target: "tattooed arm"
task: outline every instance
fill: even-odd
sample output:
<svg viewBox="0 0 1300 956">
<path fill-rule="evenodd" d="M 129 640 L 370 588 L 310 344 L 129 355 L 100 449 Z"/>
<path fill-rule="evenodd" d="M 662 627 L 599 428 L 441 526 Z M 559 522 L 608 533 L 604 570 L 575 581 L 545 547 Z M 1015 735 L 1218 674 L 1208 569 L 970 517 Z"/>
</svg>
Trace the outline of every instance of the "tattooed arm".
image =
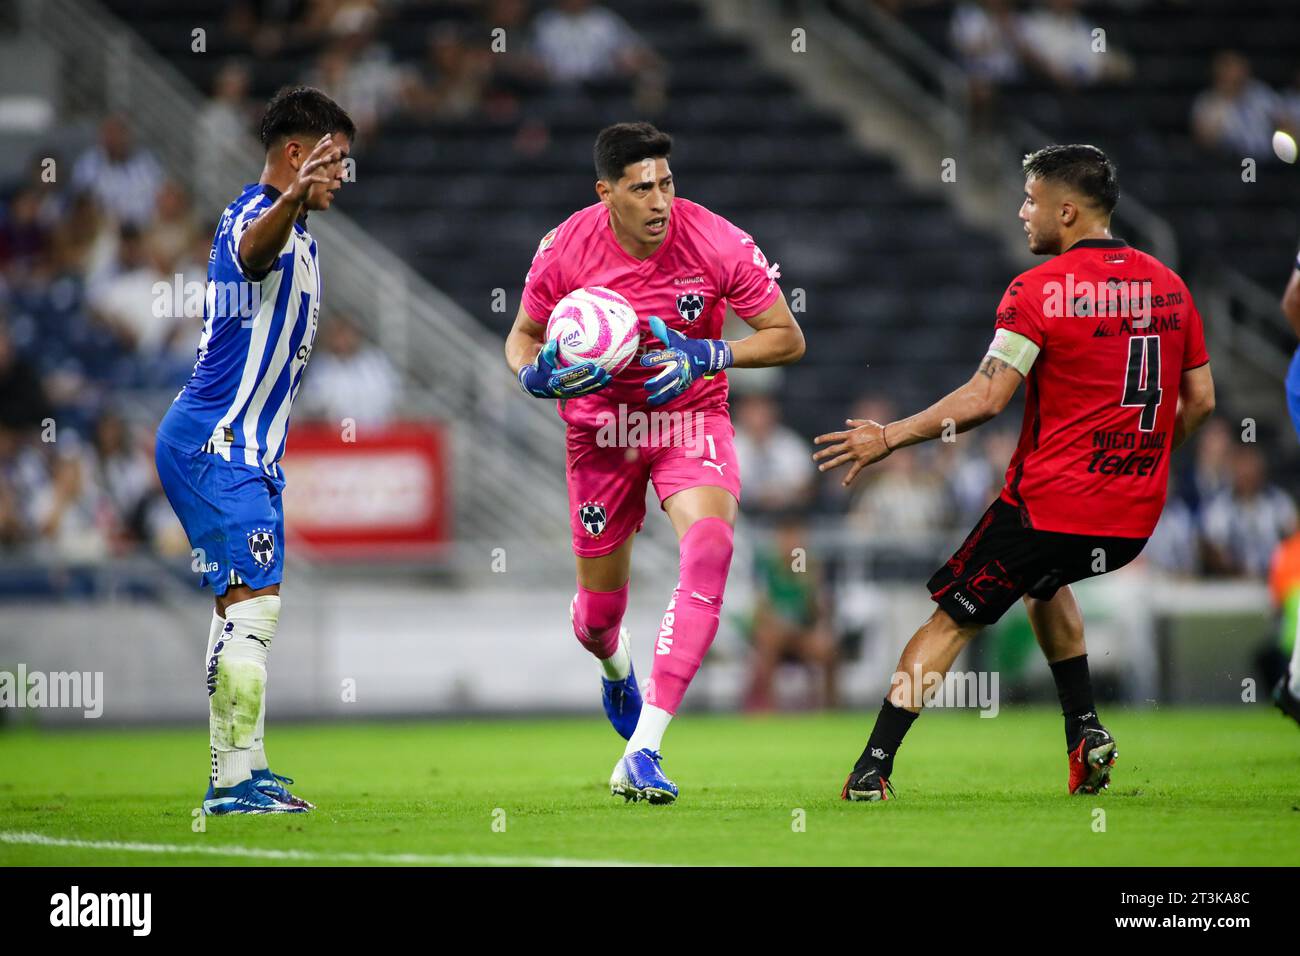
<svg viewBox="0 0 1300 956">
<path fill-rule="evenodd" d="M 964 432 L 993 418 L 1005 408 L 1023 379 L 1022 373 L 1010 363 L 989 353 L 970 380 L 922 412 L 884 425 L 871 421 L 847 420 L 848 430 L 817 436 L 815 444 L 828 446 L 813 455 L 814 460 L 820 462 L 819 470 L 826 471 L 851 461 L 852 465 L 842 484 L 849 485 L 861 469 L 888 456 L 895 449 L 937 438 L 947 433 Z"/>
</svg>

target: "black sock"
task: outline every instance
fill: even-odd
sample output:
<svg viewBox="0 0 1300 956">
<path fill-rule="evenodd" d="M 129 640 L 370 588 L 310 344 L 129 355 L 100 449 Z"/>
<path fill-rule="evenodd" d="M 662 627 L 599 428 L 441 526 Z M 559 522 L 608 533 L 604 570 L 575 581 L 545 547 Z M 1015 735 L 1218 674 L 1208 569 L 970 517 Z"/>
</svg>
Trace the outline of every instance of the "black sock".
<svg viewBox="0 0 1300 956">
<path fill-rule="evenodd" d="M 918 715 L 897 707 L 885 698 L 865 749 L 855 765 L 855 772 L 874 766 L 879 768 L 881 775 L 887 779 L 891 776 L 894 757 L 905 735 Z"/>
<path fill-rule="evenodd" d="M 1055 681 L 1065 720 L 1065 730 L 1068 748 L 1076 743 L 1084 727 L 1099 725 L 1093 694 L 1086 654 L 1049 664 Z"/>
</svg>

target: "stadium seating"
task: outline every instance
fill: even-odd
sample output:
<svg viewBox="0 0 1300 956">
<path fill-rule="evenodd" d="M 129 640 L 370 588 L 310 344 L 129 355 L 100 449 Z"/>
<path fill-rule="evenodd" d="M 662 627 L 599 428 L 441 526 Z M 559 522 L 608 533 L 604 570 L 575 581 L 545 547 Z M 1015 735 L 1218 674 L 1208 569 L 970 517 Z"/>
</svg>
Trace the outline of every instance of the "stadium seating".
<svg viewBox="0 0 1300 956">
<path fill-rule="evenodd" d="M 859 148 L 836 118 L 820 113 L 784 80 L 757 66 L 745 46 L 712 30 L 693 0 L 657 3 L 653 24 L 628 0 L 607 4 L 629 18 L 669 65 L 669 106 L 656 121 L 676 137 L 675 163 L 680 195 L 707 204 L 753 234 L 772 260 L 782 263 L 784 290 L 804 289 L 809 348 L 804 362 L 788 371 L 787 419 L 798 430 L 811 434 L 837 422 L 862 392 L 888 393 L 903 406 L 923 402 L 967 377 L 981 354 L 1002 287 L 1016 271 L 991 240 L 961 225 L 952 209 L 909 188 L 887 159 Z M 346 197 L 347 210 L 479 319 L 504 334 L 514 314 L 491 312 L 492 290 L 505 287 L 514 303 L 538 239 L 573 210 L 593 201 L 590 148 L 596 130 L 606 123 L 639 117 L 625 91 L 588 89 L 582 101 L 525 90 L 517 118 L 429 123 L 394 117 L 384 123 L 377 140 L 357 145 L 360 187 Z M 195 0 L 112 0 L 108 5 L 133 23 L 167 60 L 204 90 L 226 57 L 251 53 Z M 402 6 L 380 26 L 379 40 L 399 59 L 415 59 L 433 25 L 468 16 L 461 4 Z M 307 52 L 253 63 L 256 97 L 308 74 L 312 57 Z M 518 152 L 513 143 L 523 120 L 545 123 L 550 140 L 541 152 Z M 954 361 L 936 368 L 916 342 L 919 335 L 943 341 Z M 207 55 L 190 53 L 190 33 L 197 26 L 207 29 Z"/>
<path fill-rule="evenodd" d="M 1243 183 L 1241 157 L 1204 150 L 1190 138 L 1190 119 L 1194 98 L 1210 84 L 1210 63 L 1216 51 L 1235 50 L 1248 57 L 1255 77 L 1280 90 L 1295 79 L 1296 26 L 1279 20 L 1278 5 L 1267 0 L 1178 0 L 1153 0 L 1140 6 L 1087 4 L 1083 15 L 1105 29 L 1108 46 L 1128 53 L 1137 68 L 1133 81 L 1065 93 L 1034 77 L 1009 84 L 1004 90 L 1004 107 L 1063 140 L 1092 142 L 1109 151 L 1120 169 L 1121 185 L 1171 222 L 1179 239 L 1182 272 L 1188 275 L 1226 263 L 1278 294 L 1286 281 L 1300 235 L 1300 176 L 1269 156 L 1259 157 L 1255 181 Z M 908 6 L 901 19 L 934 49 L 954 57 L 949 31 L 954 2 Z"/>
</svg>

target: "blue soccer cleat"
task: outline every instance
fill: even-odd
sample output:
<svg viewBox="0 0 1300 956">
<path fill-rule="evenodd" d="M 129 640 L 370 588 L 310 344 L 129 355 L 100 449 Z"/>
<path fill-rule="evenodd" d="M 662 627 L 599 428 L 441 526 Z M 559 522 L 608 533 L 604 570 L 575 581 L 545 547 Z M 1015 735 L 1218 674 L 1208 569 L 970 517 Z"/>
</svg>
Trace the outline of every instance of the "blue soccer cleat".
<svg viewBox="0 0 1300 956">
<path fill-rule="evenodd" d="M 289 813 L 297 813 L 306 812 L 304 808 L 283 803 L 264 793 L 255 787 L 253 779 L 249 779 L 234 787 L 217 789 L 211 783 L 202 803 L 202 810 L 205 815 Z"/>
<path fill-rule="evenodd" d="M 315 809 L 315 805 L 291 793 L 286 787 L 294 785 L 294 779 L 276 774 L 268 769 L 252 771 L 252 780 L 254 788 L 263 794 L 281 803 L 308 811 Z"/>
<path fill-rule="evenodd" d="M 625 740 L 630 739 L 638 723 L 642 707 L 642 698 L 637 683 L 634 666 L 630 666 L 629 674 L 625 679 L 614 681 L 602 677 L 602 701 L 605 712 L 612 726 Z M 626 643 L 626 628 L 620 633 L 620 641 Z"/>
<path fill-rule="evenodd" d="M 624 756 L 615 767 L 610 781 L 611 795 L 622 796 L 627 801 L 645 800 L 652 804 L 672 804 L 679 794 L 677 786 L 664 775 L 660 766 L 662 757 L 659 752 L 644 748 L 634 753 Z"/>
<path fill-rule="evenodd" d="M 630 739 L 639 719 L 642 705 L 642 697 L 636 681 L 634 669 L 631 665 L 629 652 L 629 661 L 630 667 L 628 676 L 622 680 L 612 681 L 602 676 L 602 701 L 606 715 L 614 729 L 626 740 Z M 570 619 L 576 631 L 576 614 L 577 594 L 570 603 Z M 629 647 L 628 633 L 626 627 L 620 627 L 619 642 L 625 648 Z"/>
</svg>

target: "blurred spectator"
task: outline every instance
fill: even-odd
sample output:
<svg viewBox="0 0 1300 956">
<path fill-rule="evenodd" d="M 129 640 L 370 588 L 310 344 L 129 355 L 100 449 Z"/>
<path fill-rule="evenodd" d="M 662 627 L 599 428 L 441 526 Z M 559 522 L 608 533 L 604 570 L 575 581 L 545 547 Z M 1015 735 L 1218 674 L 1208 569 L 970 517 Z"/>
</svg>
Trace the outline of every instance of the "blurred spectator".
<svg viewBox="0 0 1300 956">
<path fill-rule="evenodd" d="M 158 353 L 168 346 L 178 324 L 171 293 L 172 277 L 164 275 L 153 258 L 140 231 L 135 226 L 125 225 L 120 231 L 117 258 L 108 275 L 96 282 L 89 290 L 88 304 L 97 319 L 112 331 L 124 348 L 149 356 Z M 154 286 L 159 282 L 167 284 L 168 292 L 161 300 Z"/>
<path fill-rule="evenodd" d="M 154 510 L 161 496 L 152 457 L 135 437 L 129 425 L 116 411 L 103 412 L 95 424 L 92 443 L 83 451 L 82 472 L 91 480 L 87 483 L 92 507 L 102 531 L 117 551 L 124 545 L 147 542 L 153 537 Z"/>
<path fill-rule="evenodd" d="M 34 190 L 40 206 L 36 217 L 47 227 L 52 229 L 66 212 L 68 193 L 62 188 L 63 182 L 57 171 L 63 168 L 62 159 L 46 148 L 34 151 L 26 166 L 22 176 L 7 189 L 7 199 L 12 199 L 19 191 Z"/>
<path fill-rule="evenodd" d="M 554 7 L 539 14 L 534 25 L 536 49 L 554 82 L 565 83 L 599 80 L 614 76 L 631 74 L 642 67 L 651 65 L 657 59 L 629 24 L 617 14 L 588 0 L 557 0 Z"/>
<path fill-rule="evenodd" d="M 101 207 L 122 223 L 139 226 L 147 223 L 154 216 L 157 195 L 162 183 L 162 169 L 150 151 L 135 146 L 130 130 L 119 116 L 108 116 L 101 125 L 99 144 L 86 151 L 77 161 L 73 170 L 72 182 L 75 191 L 91 193 Z"/>
<path fill-rule="evenodd" d="M 1197 140 L 1202 146 L 1233 151 L 1243 156 L 1264 159 L 1273 155 L 1272 138 L 1275 127 L 1284 123 L 1282 103 L 1276 94 L 1263 83 L 1253 78 L 1250 63 L 1244 56 L 1234 51 L 1223 51 L 1215 55 L 1212 65 L 1212 86 L 1197 96 L 1192 109 L 1192 130 Z"/>
<path fill-rule="evenodd" d="M 40 187 L 24 186 L 15 193 L 0 216 L 0 273 L 9 274 L 28 271 L 47 253 L 52 237 L 52 230 L 41 214 L 42 206 L 42 195 Z"/>
<path fill-rule="evenodd" d="M 815 478 L 818 482 L 818 494 L 819 508 L 827 511 L 844 512 L 849 510 L 853 501 L 863 494 L 876 479 L 879 473 L 875 465 L 860 474 L 851 488 L 842 486 L 843 474 L 836 470 L 828 473 L 815 472 Z M 896 417 L 897 409 L 889 399 L 876 395 L 866 394 L 856 399 L 846 418 L 888 423 Z M 842 422 L 828 422 L 825 428 L 818 431 L 832 432 L 845 427 Z M 810 455 L 818 449 L 810 440 L 807 444 Z"/>
<path fill-rule="evenodd" d="M 756 393 L 743 396 L 739 401 L 735 419 L 735 449 L 744 483 L 742 503 L 747 511 L 762 513 L 787 509 L 806 504 L 812 496 L 816 471 L 811 458 L 812 445 L 780 422 L 780 411 L 774 400 L 768 395 Z"/>
<path fill-rule="evenodd" d="M 779 666 L 786 661 L 802 664 L 815 675 L 815 694 L 811 706 L 836 707 L 838 698 L 836 684 L 837 650 L 828 612 L 828 597 L 820 565 L 807 556 L 809 537 L 805 524 L 796 516 L 788 515 L 780 520 L 773 536 L 755 555 L 756 593 L 752 634 L 754 649 L 753 670 L 745 704 L 748 710 L 766 710 L 773 706 L 773 682 Z"/>
<path fill-rule="evenodd" d="M 1133 64 L 1128 56 L 1106 44 L 1104 50 L 1094 50 L 1096 26 L 1079 14 L 1079 0 L 1050 0 L 1043 6 L 1020 17 L 1018 34 L 1020 38 L 1022 54 L 1038 71 L 1052 80 L 1057 86 L 1068 89 L 1089 86 L 1105 81 L 1125 80 L 1133 76 Z"/>
<path fill-rule="evenodd" d="M 950 25 L 951 43 L 969 81 L 969 103 L 973 122 L 980 123 L 992 118 L 996 99 L 996 88 L 1000 85 L 1018 79 L 1022 71 L 1022 63 L 1018 47 L 1017 26 L 1009 0 L 964 0 L 955 7 Z"/>
<path fill-rule="evenodd" d="M 420 119 L 463 119 L 481 113 L 492 72 L 492 53 L 485 44 L 471 46 L 466 40 L 461 29 L 453 25 L 444 25 L 431 32 L 424 61 L 408 80 L 405 96 L 408 110 Z"/>
<path fill-rule="evenodd" d="M 313 356 L 309 371 L 305 375 L 300 414 L 337 423 L 350 418 L 359 425 L 382 426 L 392 418 L 399 395 L 400 382 L 396 371 L 384 351 L 365 343 L 356 325 L 348 317 L 336 315 L 327 319 L 322 330 L 322 354 Z"/>
<path fill-rule="evenodd" d="M 0 542 L 12 546 L 33 546 L 58 558 L 95 560 L 103 556 L 103 540 L 96 530 L 90 513 L 84 505 L 83 494 L 86 486 L 76 451 L 76 436 L 67 430 L 57 434 L 58 442 L 46 443 L 37 441 L 33 432 L 25 434 L 6 425 L 0 419 Z"/>
<path fill-rule="evenodd" d="M 510 85 L 518 85 L 521 89 L 534 90 L 545 78 L 546 66 L 536 54 L 531 42 L 532 38 L 530 0 L 488 0 L 483 5 L 475 30 L 477 35 L 494 37 L 493 30 L 504 30 L 505 56 L 493 55 L 495 73 Z"/>
<path fill-rule="evenodd" d="M 159 191 L 156 214 L 147 232 L 146 243 L 150 256 L 164 272 L 170 272 L 189 250 L 198 229 L 189 194 L 175 180 L 167 180 Z"/>
<path fill-rule="evenodd" d="M 349 7 L 347 15 L 337 19 L 342 34 L 320 53 L 310 82 L 337 101 L 355 120 L 359 136 L 368 138 L 376 133 L 385 119 L 400 107 L 405 73 L 394 61 L 390 50 L 376 39 L 377 15 L 371 7 Z"/>
<path fill-rule="evenodd" d="M 952 505 L 954 509 L 953 520 L 956 525 L 962 526 L 974 524 L 1000 492 L 1009 462 L 1018 442 L 1017 434 L 1007 429 L 982 429 L 962 434 L 955 443 L 938 443 L 937 447 L 941 460 L 940 472 L 947 477 Z"/>
<path fill-rule="evenodd" d="M 1199 514 L 1210 500 L 1228 488 L 1230 480 L 1230 457 L 1233 440 L 1232 433 L 1225 418 L 1215 416 L 1207 420 L 1197 435 L 1193 461 L 1186 483 L 1185 497 L 1193 511 Z"/>
<path fill-rule="evenodd" d="M 73 198 L 63 219 L 55 226 L 52 247 L 54 271 L 75 273 L 85 277 L 109 272 L 117 254 L 119 229 L 103 215 L 92 195 L 82 194 Z"/>
<path fill-rule="evenodd" d="M 1281 124 L 1294 138 L 1300 138 L 1300 69 L 1298 69 L 1292 78 L 1290 86 L 1280 92 L 1280 102 Z"/>
<path fill-rule="evenodd" d="M 44 422 L 51 417 L 52 411 L 45 389 L 34 367 L 19 355 L 7 330 L 0 325 L 0 427 L 21 432 L 34 431 L 42 427 Z"/>
<path fill-rule="evenodd" d="M 205 180 L 223 181 L 229 174 L 225 167 L 225 157 L 232 146 L 244 142 L 252 133 L 258 114 L 258 106 L 249 99 L 252 80 L 249 68 L 243 61 L 233 59 L 225 62 L 217 72 L 213 85 L 212 96 L 206 100 L 198 118 L 197 133 L 199 167 Z"/>
<path fill-rule="evenodd" d="M 1009 0 L 964 0 L 955 7 L 950 27 L 952 43 L 958 54 L 960 62 L 970 77 L 991 83 L 1003 83 L 1017 78 L 1022 67 L 1016 41 L 1017 27 Z"/>
<path fill-rule="evenodd" d="M 1200 546 L 1197 523 L 1194 514 L 1187 504 L 1176 492 L 1176 479 L 1171 468 L 1166 503 L 1156 526 L 1142 552 L 1142 558 L 1155 568 L 1172 575 L 1182 577 L 1197 575 L 1200 571 Z"/>
<path fill-rule="evenodd" d="M 643 112 L 652 113 L 662 107 L 666 95 L 662 61 L 622 17 L 610 10 L 586 0 L 556 0 L 555 6 L 538 15 L 534 27 L 535 49 L 553 83 L 563 85 L 607 81 L 620 78 L 635 81 L 637 105 Z"/>
<path fill-rule="evenodd" d="M 869 469 L 878 473 L 874 481 L 857 495 L 851 508 L 851 519 L 858 529 L 880 536 L 923 534 L 942 530 L 952 524 L 951 503 L 945 482 L 938 470 L 922 460 L 928 451 L 909 448 L 889 456 Z"/>
<path fill-rule="evenodd" d="M 300 52 L 326 34 L 337 3 L 333 0 L 233 0 L 228 4 L 226 27 L 233 34 L 241 38 L 260 56 L 268 58 L 278 53 Z"/>
<path fill-rule="evenodd" d="M 11 548 L 31 543 L 37 536 L 31 509 L 32 491 L 51 484 L 51 476 L 40 455 L 32 449 L 19 431 L 6 423 L 5 419 L 0 418 L 0 543 Z"/>
<path fill-rule="evenodd" d="M 1268 571 L 1273 552 L 1279 543 L 1297 530 L 1297 516 L 1295 504 L 1287 493 L 1267 481 L 1265 457 L 1255 445 L 1243 445 L 1234 450 L 1231 457 L 1231 485 L 1206 504 L 1202 519 L 1203 532 L 1206 540 L 1208 570 L 1214 573 L 1264 578 Z"/>
</svg>

